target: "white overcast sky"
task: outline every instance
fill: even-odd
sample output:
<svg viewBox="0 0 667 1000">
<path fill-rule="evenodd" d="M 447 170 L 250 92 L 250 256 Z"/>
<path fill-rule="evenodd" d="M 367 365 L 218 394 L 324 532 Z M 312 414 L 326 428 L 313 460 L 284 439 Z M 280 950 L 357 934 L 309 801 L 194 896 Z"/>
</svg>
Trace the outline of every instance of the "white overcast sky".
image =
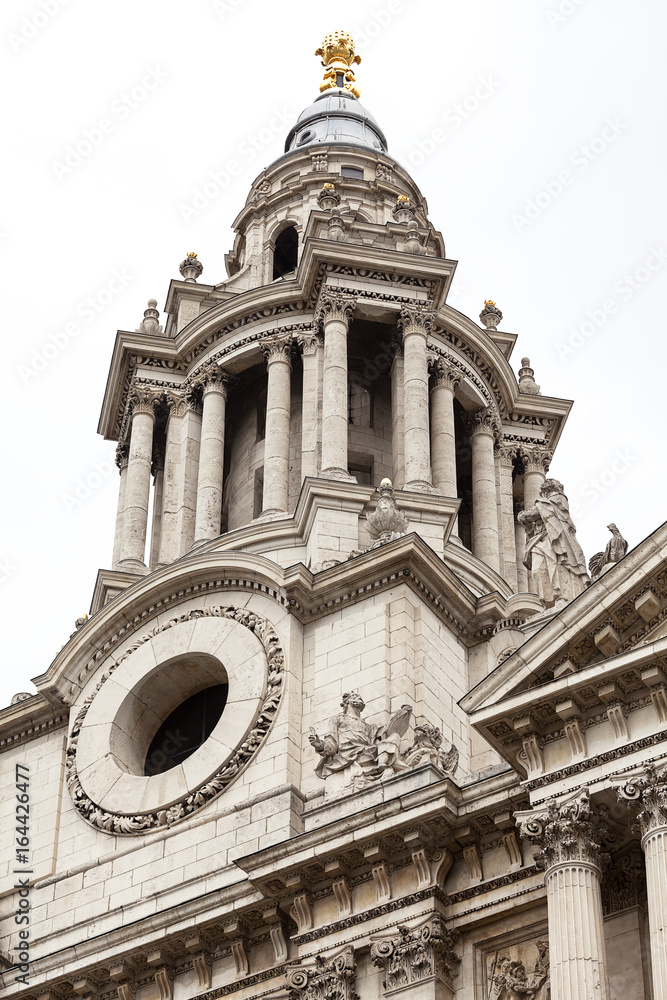
<svg viewBox="0 0 667 1000">
<path fill-rule="evenodd" d="M 544 393 L 576 400 L 551 470 L 566 486 L 586 557 L 605 546 L 608 522 L 614 519 L 633 547 L 665 519 L 665 280 L 667 273 L 665 118 L 667 14 L 655 0 L 339 0 L 333 5 L 309 0 L 6 0 L 0 7 L 0 65 L 4 116 L 0 224 L 5 401 L 0 585 L 3 613 L 0 707 L 47 667 L 89 605 L 97 569 L 110 566 L 118 477 L 112 466 L 115 445 L 95 434 L 116 329 L 136 329 L 150 296 L 163 308 L 169 281 L 188 250 L 199 252 L 206 282 L 220 282 L 232 240 L 230 227 L 256 174 L 280 155 L 290 122 L 317 94 L 322 71 L 313 53 L 329 30 L 341 27 L 354 33 L 363 63 L 356 69 L 363 102 L 384 128 L 391 154 L 410 169 L 428 201 L 431 221 L 444 233 L 448 256 L 460 261 L 450 302 L 476 320 L 485 297 L 495 299 L 505 315 L 501 328 L 520 334 L 512 364 L 529 354 Z M 213 172 L 223 179 L 213 198 L 194 200 Z M 224 183 L 231 162 L 240 169 Z M 71 148 L 86 153 L 76 163 Z"/>
</svg>

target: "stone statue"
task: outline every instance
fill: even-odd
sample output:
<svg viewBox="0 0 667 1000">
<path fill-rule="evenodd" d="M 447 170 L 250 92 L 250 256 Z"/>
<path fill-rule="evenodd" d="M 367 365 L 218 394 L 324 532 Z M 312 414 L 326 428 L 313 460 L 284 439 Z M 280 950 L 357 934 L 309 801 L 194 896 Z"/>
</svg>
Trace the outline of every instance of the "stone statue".
<svg viewBox="0 0 667 1000">
<path fill-rule="evenodd" d="M 628 548 L 628 543 L 622 536 L 618 528 L 613 522 L 607 526 L 613 537 L 608 542 L 604 552 L 599 552 L 593 555 L 589 561 L 588 567 L 592 578 L 595 580 L 623 558 L 627 552 Z"/>
<path fill-rule="evenodd" d="M 440 729 L 427 722 L 415 726 L 414 732 L 414 741 L 411 747 L 402 753 L 401 759 L 408 768 L 429 762 L 433 763 L 446 773 L 454 776 L 458 766 L 459 754 L 458 749 L 452 744 L 447 753 L 443 753 L 441 749 L 443 739 Z"/>
<path fill-rule="evenodd" d="M 527 539 L 524 564 L 531 573 L 533 587 L 548 607 L 552 607 L 557 601 L 569 601 L 582 592 L 589 582 L 584 554 L 576 538 L 576 529 L 570 516 L 568 502 L 561 483 L 554 479 L 546 479 L 534 506 L 518 514 L 516 519 L 525 526 Z"/>
<path fill-rule="evenodd" d="M 365 706 L 363 699 L 356 691 L 343 694 L 341 705 L 344 712 L 327 720 L 325 733 L 320 736 L 312 727 L 309 741 L 321 758 L 316 768 L 316 774 L 323 779 L 329 779 L 327 794 L 359 790 L 378 778 L 386 777 L 408 766 L 400 760 L 400 740 L 409 727 L 412 708 L 406 705 L 394 714 L 386 726 L 371 724 L 360 718 Z"/>
</svg>

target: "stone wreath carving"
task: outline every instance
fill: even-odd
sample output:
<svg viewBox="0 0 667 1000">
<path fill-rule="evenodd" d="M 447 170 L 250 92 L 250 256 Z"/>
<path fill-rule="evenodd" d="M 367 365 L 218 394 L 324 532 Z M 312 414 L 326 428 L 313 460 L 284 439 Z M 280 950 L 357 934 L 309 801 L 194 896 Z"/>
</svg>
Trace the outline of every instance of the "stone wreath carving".
<svg viewBox="0 0 667 1000">
<path fill-rule="evenodd" d="M 243 608 L 217 606 L 205 609 L 195 609 L 157 626 L 133 642 L 102 676 L 94 691 L 85 701 L 75 720 L 66 750 L 66 780 L 74 806 L 85 820 L 99 829 L 112 834 L 131 835 L 169 826 L 195 812 L 220 794 L 233 781 L 255 756 L 267 737 L 281 700 L 284 678 L 284 653 L 278 637 L 269 621 L 255 612 Z M 93 700 L 118 667 L 137 649 L 158 634 L 179 624 L 196 619 L 213 617 L 225 618 L 239 623 L 253 633 L 261 643 L 268 662 L 268 674 L 266 694 L 255 716 L 251 727 L 244 741 L 229 760 L 214 774 L 179 801 L 162 810 L 134 814 L 106 811 L 87 795 L 80 781 L 77 766 L 77 747 L 81 730 Z"/>
</svg>

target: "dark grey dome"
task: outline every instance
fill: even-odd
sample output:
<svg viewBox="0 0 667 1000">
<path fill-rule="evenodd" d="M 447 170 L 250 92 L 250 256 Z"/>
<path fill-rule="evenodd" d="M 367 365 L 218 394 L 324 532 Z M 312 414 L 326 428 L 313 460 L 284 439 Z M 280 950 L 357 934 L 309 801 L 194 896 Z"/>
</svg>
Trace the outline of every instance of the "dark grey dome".
<svg viewBox="0 0 667 1000">
<path fill-rule="evenodd" d="M 300 114 L 296 124 L 290 131 L 286 139 L 285 152 L 291 151 L 322 143 L 337 143 L 363 146 L 379 152 L 387 152 L 387 141 L 382 131 L 375 120 L 370 114 L 348 90 L 338 89 L 325 92 Z"/>
</svg>

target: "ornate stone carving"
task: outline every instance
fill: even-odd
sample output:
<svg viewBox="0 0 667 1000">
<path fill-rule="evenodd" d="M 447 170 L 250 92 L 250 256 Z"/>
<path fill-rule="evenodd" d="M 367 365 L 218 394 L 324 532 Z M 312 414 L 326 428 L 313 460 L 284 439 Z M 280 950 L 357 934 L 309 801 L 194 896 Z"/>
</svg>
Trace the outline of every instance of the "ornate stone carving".
<svg viewBox="0 0 667 1000">
<path fill-rule="evenodd" d="M 345 231 L 345 223 L 339 209 L 332 209 L 330 217 L 327 222 L 327 230 L 326 239 L 337 242 L 344 242 L 347 238 Z"/>
<path fill-rule="evenodd" d="M 194 283 L 200 276 L 203 271 L 203 264 L 198 260 L 196 252 L 188 252 L 185 258 L 178 267 L 180 272 L 186 282 Z"/>
<path fill-rule="evenodd" d="M 198 810 L 222 792 L 236 777 L 263 745 L 279 706 L 282 692 L 284 672 L 284 654 L 277 635 L 269 621 L 258 614 L 243 608 L 215 606 L 188 612 L 157 626 L 134 641 L 103 675 L 93 692 L 85 701 L 75 720 L 66 751 L 66 779 L 73 804 L 83 818 L 99 829 L 111 834 L 130 835 L 170 825 Z M 77 763 L 77 743 L 82 726 L 93 700 L 114 671 L 137 649 L 156 635 L 182 622 L 210 616 L 233 619 L 253 632 L 264 647 L 268 664 L 268 678 L 266 695 L 248 735 L 229 761 L 206 782 L 193 790 L 184 798 L 164 810 L 136 815 L 109 812 L 104 810 L 87 796 L 79 778 Z"/>
<path fill-rule="evenodd" d="M 115 455 L 115 463 L 120 471 L 127 466 L 129 455 L 129 442 L 124 441 L 117 444 Z"/>
<path fill-rule="evenodd" d="M 395 206 L 392 213 L 395 220 L 398 224 L 403 225 L 407 224 L 414 219 L 416 209 L 407 195 L 402 194 L 398 196 Z"/>
<path fill-rule="evenodd" d="M 360 93 L 355 84 L 355 76 L 351 66 L 361 63 L 361 58 L 355 52 L 354 40 L 350 34 L 341 30 L 336 30 L 326 35 L 320 48 L 316 50 L 315 55 L 322 56 L 322 65 L 325 69 L 324 79 L 320 84 L 320 90 L 323 94 L 326 90 L 342 88 L 349 91 L 354 97 L 359 98 Z"/>
<path fill-rule="evenodd" d="M 420 255 L 427 255 L 427 248 L 422 244 L 422 240 L 418 230 L 419 229 L 417 221 L 413 219 L 408 223 L 407 232 L 405 239 L 404 251 L 410 253 Z"/>
<path fill-rule="evenodd" d="M 532 583 L 541 599 L 550 607 L 560 600 L 568 601 L 582 593 L 589 581 L 583 552 L 576 537 L 576 528 L 570 516 L 568 501 L 561 483 L 554 479 L 547 479 L 541 486 L 539 495 L 533 507 L 518 514 L 517 519 L 526 529 L 526 548 L 523 563 L 531 573 Z"/>
<path fill-rule="evenodd" d="M 456 390 L 463 379 L 463 375 L 461 371 L 443 357 L 432 353 L 429 357 L 429 369 L 435 386 L 445 385 L 454 392 Z"/>
<path fill-rule="evenodd" d="M 399 925 L 395 936 L 376 939 L 371 945 L 371 956 L 374 964 L 385 972 L 383 986 L 386 997 L 404 988 L 436 980 L 452 991 L 456 967 L 460 960 L 454 950 L 456 935 L 447 929 L 442 918 L 435 913 L 426 923 L 414 928 Z"/>
<path fill-rule="evenodd" d="M 391 776 L 395 771 L 404 769 L 408 766 L 400 759 L 400 740 L 409 727 L 412 708 L 406 705 L 394 714 L 385 726 L 372 724 L 361 719 L 361 714 L 366 704 L 357 692 L 344 693 L 341 705 L 343 713 L 329 719 L 325 724 L 325 730 L 321 737 L 313 727 L 309 737 L 311 745 L 321 758 L 315 770 L 318 777 L 328 781 L 327 794 L 337 794 L 361 789 L 379 778 Z"/>
<path fill-rule="evenodd" d="M 335 189 L 334 184 L 329 182 L 324 184 L 317 198 L 318 204 L 321 210 L 326 211 L 331 211 L 339 206 L 341 201 L 341 196 Z"/>
<path fill-rule="evenodd" d="M 619 800 L 631 803 L 636 806 L 638 810 L 636 818 L 638 828 L 642 837 L 661 827 L 667 827 L 667 762 L 658 767 L 654 763 L 650 762 L 645 765 L 641 774 L 624 783 L 617 791 Z"/>
<path fill-rule="evenodd" d="M 485 300 L 484 307 L 479 317 L 486 329 L 491 330 L 495 330 L 503 317 L 501 310 L 497 307 L 495 302 L 491 300 Z"/>
<path fill-rule="evenodd" d="M 251 197 L 252 201 L 256 202 L 267 196 L 271 191 L 271 183 L 265 178 L 258 182 L 253 191 Z"/>
<path fill-rule="evenodd" d="M 595 580 L 623 558 L 627 552 L 628 548 L 628 543 L 622 536 L 618 528 L 613 522 L 607 526 L 612 535 L 603 553 L 599 552 L 593 555 L 589 561 L 588 566 L 592 579 Z"/>
<path fill-rule="evenodd" d="M 519 452 L 524 464 L 524 471 L 529 473 L 534 472 L 538 472 L 544 474 L 548 472 L 553 455 L 552 451 L 539 446 L 533 446 L 519 445 Z"/>
<path fill-rule="evenodd" d="M 148 334 L 155 335 L 163 333 L 163 328 L 159 323 L 159 312 L 157 309 L 157 300 L 153 299 L 148 299 L 148 307 L 144 312 L 144 317 L 136 331 Z"/>
<path fill-rule="evenodd" d="M 314 330 L 310 333 L 302 334 L 297 336 L 295 340 L 299 348 L 304 356 L 310 356 L 314 355 L 323 342 L 319 331 Z"/>
<path fill-rule="evenodd" d="M 379 497 L 375 509 L 367 515 L 366 520 L 370 535 L 375 541 L 374 547 L 384 544 L 407 533 L 409 526 L 408 519 L 398 508 L 394 498 L 392 482 L 388 479 L 383 479 L 378 489 Z"/>
<path fill-rule="evenodd" d="M 645 864 L 643 852 L 635 849 L 618 856 L 614 856 L 606 871 L 601 887 L 603 911 L 606 916 L 645 903 L 647 895 Z"/>
<path fill-rule="evenodd" d="M 343 951 L 329 958 L 322 955 L 316 955 L 314 967 L 302 967 L 287 970 L 286 976 L 287 984 L 291 991 L 293 1000 L 359 1000 L 354 990 L 356 965 L 353 947 L 346 947 Z"/>
<path fill-rule="evenodd" d="M 313 924 L 312 898 L 308 892 L 304 891 L 294 896 L 293 906 L 290 912 L 297 925 L 297 933 L 301 934 L 311 929 Z"/>
<path fill-rule="evenodd" d="M 376 179 L 380 181 L 389 182 L 393 181 L 393 171 L 390 166 L 379 161 L 376 165 Z"/>
<path fill-rule="evenodd" d="M 356 304 L 356 297 L 333 291 L 322 291 L 315 314 L 315 323 L 319 330 L 329 321 L 336 320 L 348 323 L 352 317 Z"/>
<path fill-rule="evenodd" d="M 616 839 L 608 824 L 608 809 L 603 806 L 596 807 L 591 803 L 587 787 L 583 788 L 568 799 L 560 803 L 553 799 L 548 799 L 543 810 L 515 814 L 521 836 L 536 843 L 541 849 L 534 861 L 546 870 L 557 864 L 568 862 L 587 862 L 598 867 L 608 858 L 603 849 Z"/>
<path fill-rule="evenodd" d="M 412 304 L 402 306 L 398 322 L 398 327 L 404 337 L 413 333 L 419 333 L 426 337 L 432 332 L 435 318 L 435 312 L 424 305 L 420 304 Z"/>
<path fill-rule="evenodd" d="M 500 419 L 498 413 L 494 407 L 487 407 L 466 413 L 464 418 L 468 434 L 471 436 L 477 433 L 483 433 L 492 434 L 495 438 L 500 434 L 501 428 Z"/>
<path fill-rule="evenodd" d="M 210 387 L 221 388 L 226 397 L 229 388 L 234 381 L 233 377 L 220 366 L 217 361 L 212 360 L 202 365 L 189 381 L 189 387 L 193 390 L 199 388 L 205 391 Z"/>
<path fill-rule="evenodd" d="M 533 972 L 527 975 L 524 963 L 518 960 L 513 960 L 507 955 L 498 958 L 498 952 L 493 960 L 489 974 L 490 985 L 489 1000 L 550 1000 L 549 946 L 547 941 L 537 940 L 536 945 L 538 953 Z"/>
<path fill-rule="evenodd" d="M 156 405 L 160 399 L 160 394 L 146 390 L 141 387 L 134 385 L 128 397 L 128 403 L 131 408 L 132 414 L 141 413 L 149 413 L 154 415 Z"/>
<path fill-rule="evenodd" d="M 316 153 L 311 153 L 311 162 L 313 171 L 320 172 L 326 172 L 328 169 L 328 157 L 326 154 Z"/>
<path fill-rule="evenodd" d="M 534 371 L 530 366 L 530 360 L 527 356 L 522 359 L 522 366 L 519 370 L 519 388 L 520 392 L 533 395 L 540 394 L 541 387 L 536 384 L 534 377 Z"/>
<path fill-rule="evenodd" d="M 283 336 L 274 336 L 265 338 L 261 342 L 261 350 L 268 365 L 276 361 L 285 362 L 291 365 L 291 357 L 292 339 L 290 334 Z"/>
<path fill-rule="evenodd" d="M 27 700 L 34 696 L 27 692 L 18 692 L 11 697 L 10 705 L 15 705 Z"/>
<path fill-rule="evenodd" d="M 425 721 L 415 726 L 414 731 L 414 741 L 411 747 L 404 751 L 401 756 L 401 760 L 409 767 L 417 766 L 429 762 L 433 763 L 445 772 L 453 777 L 457 770 L 459 759 L 459 751 L 453 743 L 447 752 L 443 754 L 442 747 L 443 738 L 440 729 Z"/>
</svg>

